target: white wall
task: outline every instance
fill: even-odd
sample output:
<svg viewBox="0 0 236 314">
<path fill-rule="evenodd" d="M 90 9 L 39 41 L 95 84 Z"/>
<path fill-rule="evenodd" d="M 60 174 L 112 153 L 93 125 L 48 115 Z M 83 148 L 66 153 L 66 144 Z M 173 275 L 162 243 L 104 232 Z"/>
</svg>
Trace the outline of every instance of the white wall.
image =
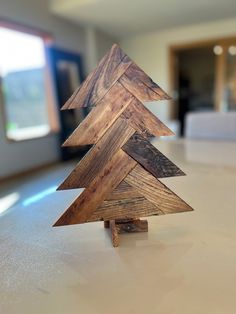
<svg viewBox="0 0 236 314">
<path fill-rule="evenodd" d="M 55 40 L 55 44 L 60 47 L 68 50 L 82 53 L 86 65 L 87 65 L 86 58 L 91 45 L 87 45 L 87 37 L 85 29 L 77 25 L 67 22 L 60 18 L 50 15 L 48 7 L 48 0 L 0 0 L 0 18 L 6 18 L 14 22 L 22 23 L 27 26 L 31 26 L 43 30 L 52 34 Z M 17 143 L 10 143 L 6 141 L 2 114 L 0 117 L 0 178 L 4 177 L 58 160 L 59 156 L 59 145 L 57 135 L 51 135 L 44 138 Z M 103 40 L 107 41 L 105 34 Z M 86 72 L 90 71 L 87 67 Z"/>
<path fill-rule="evenodd" d="M 95 67 L 98 61 L 97 57 L 96 42 L 96 32 L 94 28 L 92 27 L 86 27 L 86 33 L 87 51 L 86 66 L 87 74 L 89 74 Z"/>
<path fill-rule="evenodd" d="M 226 20 L 215 22 L 176 28 L 163 31 L 158 31 L 140 35 L 125 39 L 120 42 L 121 46 L 128 55 L 153 78 L 153 80 L 159 84 L 165 91 L 169 92 L 169 63 L 168 54 L 170 45 L 191 42 L 207 39 L 217 38 L 227 36 L 236 36 L 236 19 L 231 20 Z M 169 106 L 168 102 L 158 102 L 149 106 L 149 108 L 164 121 L 169 119 Z"/>
<path fill-rule="evenodd" d="M 87 72 L 89 72 L 93 70 L 99 62 L 112 46 L 115 43 L 117 43 L 117 39 L 113 38 L 110 36 L 98 30 L 93 27 L 86 27 L 86 31 L 87 53 L 87 63 L 86 61 Z"/>
<path fill-rule="evenodd" d="M 96 39 L 97 57 L 98 61 L 102 59 L 102 58 L 108 51 L 112 46 L 114 43 L 118 43 L 118 39 L 112 37 L 107 35 L 102 32 L 97 30 L 96 33 Z"/>
</svg>

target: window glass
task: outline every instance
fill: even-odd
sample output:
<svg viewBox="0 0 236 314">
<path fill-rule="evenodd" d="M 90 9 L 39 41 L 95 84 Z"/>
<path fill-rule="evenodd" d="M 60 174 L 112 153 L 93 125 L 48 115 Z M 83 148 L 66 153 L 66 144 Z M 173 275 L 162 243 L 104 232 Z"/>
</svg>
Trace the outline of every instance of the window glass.
<svg viewBox="0 0 236 314">
<path fill-rule="evenodd" d="M 0 26 L 0 41 L 1 45 L 0 54 L 0 71 L 2 96 L 4 107 L 6 133 L 8 138 L 12 140 L 20 140 L 43 136 L 47 134 L 50 130 L 48 118 L 47 96 L 46 89 L 46 64 L 44 40 L 41 37 L 17 31 Z"/>
</svg>

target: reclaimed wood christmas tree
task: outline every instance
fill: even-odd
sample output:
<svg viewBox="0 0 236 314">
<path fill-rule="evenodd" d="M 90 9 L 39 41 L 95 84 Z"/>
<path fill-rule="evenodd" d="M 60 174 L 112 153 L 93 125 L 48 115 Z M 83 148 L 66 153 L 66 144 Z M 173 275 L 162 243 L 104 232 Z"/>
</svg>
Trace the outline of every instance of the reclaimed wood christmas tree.
<svg viewBox="0 0 236 314">
<path fill-rule="evenodd" d="M 181 199 L 158 179 L 162 178 L 185 175 L 182 171 L 149 142 L 151 136 L 164 136 L 173 135 L 173 132 L 144 106 L 143 102 L 169 99 L 168 95 L 141 70 L 116 44 L 111 49 L 85 81 L 75 92 L 62 108 L 63 110 L 87 107 L 93 107 L 89 114 L 76 129 L 62 146 L 73 146 L 94 145 L 59 187 L 58 190 L 85 188 L 84 190 L 53 226 L 60 226 L 104 220 L 104 226 L 111 229 L 113 246 L 119 246 L 118 233 L 148 231 L 147 221 L 139 218 L 154 215 L 159 215 L 189 211 L 193 209 Z"/>
</svg>

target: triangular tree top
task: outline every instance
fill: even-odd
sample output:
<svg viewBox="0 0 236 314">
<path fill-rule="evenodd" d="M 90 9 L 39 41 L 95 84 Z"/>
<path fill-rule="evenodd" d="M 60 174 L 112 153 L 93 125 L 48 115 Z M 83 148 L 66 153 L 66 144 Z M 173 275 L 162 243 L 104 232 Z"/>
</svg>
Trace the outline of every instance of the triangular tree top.
<svg viewBox="0 0 236 314">
<path fill-rule="evenodd" d="M 94 70 L 74 93 L 62 108 L 63 110 L 68 109 L 72 109 L 91 106 L 95 106 L 98 101 L 105 95 L 114 84 L 118 81 L 128 90 L 132 93 L 136 94 L 135 96 L 141 101 L 149 101 L 169 99 L 169 96 L 147 75 L 124 53 L 118 45 L 114 44 L 108 53 L 107 53 Z"/>
</svg>

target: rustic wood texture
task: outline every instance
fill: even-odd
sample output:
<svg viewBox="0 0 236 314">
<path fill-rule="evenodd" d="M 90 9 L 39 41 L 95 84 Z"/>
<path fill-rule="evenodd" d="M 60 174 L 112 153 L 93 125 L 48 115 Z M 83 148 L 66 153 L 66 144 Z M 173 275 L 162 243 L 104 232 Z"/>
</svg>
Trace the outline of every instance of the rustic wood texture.
<svg viewBox="0 0 236 314">
<path fill-rule="evenodd" d="M 87 222 L 103 220 L 120 219 L 132 219 L 130 218 L 136 219 L 140 217 L 145 217 L 153 215 L 159 215 L 160 213 L 156 205 L 147 200 L 144 196 L 140 196 L 126 199 L 114 200 L 104 200 L 102 204 L 97 208 L 89 218 Z"/>
<path fill-rule="evenodd" d="M 186 174 L 181 170 L 166 157 L 155 147 L 147 140 L 138 133 L 137 132 L 131 136 L 129 140 L 125 143 L 122 149 L 133 158 L 146 169 L 150 173 L 157 178 L 163 178 L 167 177 L 182 176 Z"/>
<path fill-rule="evenodd" d="M 116 219 L 136 219 L 140 217 L 145 217 L 153 215 L 158 215 L 162 214 L 154 203 L 152 203 L 139 193 L 136 188 L 130 185 L 123 180 L 111 193 L 98 208 L 94 211 L 92 215 L 89 219 L 89 221 L 94 221 Z"/>
<path fill-rule="evenodd" d="M 69 109 L 73 109 L 82 107 L 93 106 L 97 103 L 116 82 L 128 68 L 132 63 L 129 57 L 115 44 L 114 44 L 109 52 L 103 58 L 95 69 L 87 78 L 84 82 L 74 93 L 62 108 L 62 110 Z"/>
<path fill-rule="evenodd" d="M 153 82 L 151 78 L 134 63 L 133 63 L 120 78 L 119 81 L 124 87 L 128 90 L 138 99 L 142 102 L 145 102 L 159 100 L 170 99 L 170 97 L 154 82 Z"/>
<path fill-rule="evenodd" d="M 88 221 L 89 218 L 93 213 L 100 205 L 135 166 L 137 163 L 122 150 L 120 149 L 91 183 L 82 193 L 71 205 L 63 215 L 59 219 L 54 226 L 58 226 L 82 223 Z"/>
<path fill-rule="evenodd" d="M 111 220 L 110 222 L 110 226 L 112 241 L 113 247 L 118 247 L 120 242 L 119 240 L 118 229 L 117 231 L 115 220 Z"/>
<path fill-rule="evenodd" d="M 188 211 L 192 211 L 193 209 L 173 192 L 170 189 L 157 179 L 146 171 L 143 167 L 138 164 L 130 173 L 129 173 L 125 179 L 125 183 L 126 182 L 137 189 L 139 193 L 156 206 L 162 214 L 168 214 Z"/>
<path fill-rule="evenodd" d="M 137 131 L 141 133 L 144 137 L 148 138 L 151 135 L 158 137 L 161 136 L 170 136 L 175 134 L 164 124 L 152 113 L 139 101 L 135 98 L 134 98 L 123 112 L 121 116 L 121 117 L 125 118 L 130 125 Z"/>
<path fill-rule="evenodd" d="M 121 222 L 115 221 L 116 223 L 116 227 L 118 234 L 129 233 L 144 232 L 148 232 L 148 222 L 147 220 L 143 220 L 138 219 L 134 220 Z"/>
<path fill-rule="evenodd" d="M 85 187 L 85 189 L 53 226 L 59 226 L 104 220 L 104 227 L 111 230 L 113 246 L 119 246 L 118 233 L 148 231 L 147 221 L 139 221 L 140 217 L 189 211 L 193 209 L 156 178 L 163 178 L 184 175 L 184 173 L 147 140 L 152 136 L 164 136 L 173 135 L 173 132 L 145 107 L 142 102 L 165 99 L 169 99 L 168 95 L 141 70 L 118 46 L 114 44 L 112 48 L 82 85 L 72 96 L 62 108 L 69 109 L 91 106 L 95 106 L 84 121 L 80 124 L 63 145 L 68 146 L 75 146 L 94 145 L 58 189 L 69 189 Z"/>
<path fill-rule="evenodd" d="M 112 192 L 106 199 L 107 201 L 112 200 L 117 200 L 126 199 L 137 198 L 141 196 L 134 187 L 131 186 L 124 181 L 122 181 Z"/>
<path fill-rule="evenodd" d="M 62 190 L 79 188 L 88 187 L 91 182 L 106 165 L 108 161 L 112 159 L 113 156 L 125 143 L 135 132 L 133 128 L 129 126 L 125 120 L 118 118 L 116 121 L 105 134 L 97 143 L 97 145 L 94 145 L 65 180 L 59 187 L 58 190 Z"/>
<path fill-rule="evenodd" d="M 80 146 L 87 145 L 96 144 L 97 142 L 111 126 L 115 121 L 121 114 L 133 99 L 133 96 L 129 93 L 117 82 L 106 95 L 99 103 L 89 114 L 75 130 L 71 135 L 65 142 L 62 146 Z"/>
</svg>

